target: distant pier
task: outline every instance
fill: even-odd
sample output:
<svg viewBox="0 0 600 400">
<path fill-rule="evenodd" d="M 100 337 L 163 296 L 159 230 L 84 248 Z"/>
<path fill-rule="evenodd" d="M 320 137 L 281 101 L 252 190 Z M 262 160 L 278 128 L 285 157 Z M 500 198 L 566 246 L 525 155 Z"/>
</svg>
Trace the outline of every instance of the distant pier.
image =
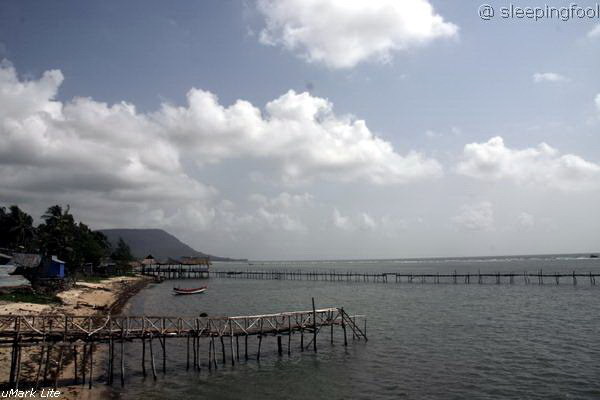
<svg viewBox="0 0 600 400">
<path fill-rule="evenodd" d="M 143 275 L 155 277 L 157 280 L 174 279 L 199 279 L 208 278 L 210 273 L 210 269 L 209 265 L 197 265 L 175 264 L 155 264 L 151 265 L 144 265 L 137 270 Z"/>
<path fill-rule="evenodd" d="M 533 272 L 473 273 L 459 273 L 455 271 L 450 273 L 414 273 L 380 272 L 332 271 L 296 269 L 242 270 L 217 270 L 202 266 L 170 265 L 157 265 L 144 267 L 139 272 L 144 275 L 153 276 L 159 280 L 170 279 L 197 279 L 214 277 L 218 278 L 276 280 L 297 280 L 343 282 L 405 283 L 463 284 L 512 284 L 519 283 L 527 285 L 534 284 L 542 285 L 547 284 L 570 284 L 575 285 L 585 283 L 595 286 L 600 273 L 570 271 L 566 272 L 545 272 L 541 270 Z"/>
<path fill-rule="evenodd" d="M 516 273 L 512 272 L 504 273 L 456 273 L 408 273 L 383 272 L 325 271 L 285 270 L 241 270 L 219 271 L 214 270 L 209 272 L 209 277 L 228 278 L 278 280 L 298 280 L 344 282 L 406 283 L 459 284 L 510 284 L 521 283 L 526 285 L 535 284 L 553 284 L 557 285 L 564 283 L 575 285 L 582 283 L 588 283 L 592 286 L 596 286 L 596 278 L 600 277 L 600 273 L 584 272 L 545 272 L 541 271 Z"/>
</svg>

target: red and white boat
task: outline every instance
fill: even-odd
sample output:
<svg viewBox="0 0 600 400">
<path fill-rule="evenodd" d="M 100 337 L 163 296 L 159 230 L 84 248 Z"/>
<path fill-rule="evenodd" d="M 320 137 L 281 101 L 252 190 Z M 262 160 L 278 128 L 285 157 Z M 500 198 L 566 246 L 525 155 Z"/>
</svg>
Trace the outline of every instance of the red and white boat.
<svg viewBox="0 0 600 400">
<path fill-rule="evenodd" d="M 174 293 L 179 295 L 179 294 L 183 295 L 184 294 L 195 294 L 202 293 L 207 289 L 207 285 L 202 287 L 196 288 L 180 288 L 178 287 L 173 289 Z"/>
</svg>

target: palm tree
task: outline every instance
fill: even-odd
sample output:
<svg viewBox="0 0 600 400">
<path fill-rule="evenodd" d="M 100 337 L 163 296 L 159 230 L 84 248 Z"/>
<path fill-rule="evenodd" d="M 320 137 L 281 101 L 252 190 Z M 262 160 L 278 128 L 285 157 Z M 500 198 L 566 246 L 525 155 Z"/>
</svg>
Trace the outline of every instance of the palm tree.
<svg viewBox="0 0 600 400">
<path fill-rule="evenodd" d="M 40 233 L 43 237 L 44 249 L 47 255 L 55 254 L 59 256 L 65 256 L 65 252 L 73 250 L 71 249 L 74 238 L 74 232 L 76 227 L 73 216 L 69 213 L 70 209 L 68 205 L 64 211 L 60 205 L 50 206 L 42 218 L 45 222 L 39 226 Z"/>
<path fill-rule="evenodd" d="M 11 244 L 15 247 L 21 247 L 19 246 L 30 248 L 35 237 L 35 229 L 33 226 L 33 219 L 28 213 L 23 212 L 18 206 L 14 205 L 9 208 L 7 216 L 9 228 L 8 232 L 11 239 Z"/>
</svg>

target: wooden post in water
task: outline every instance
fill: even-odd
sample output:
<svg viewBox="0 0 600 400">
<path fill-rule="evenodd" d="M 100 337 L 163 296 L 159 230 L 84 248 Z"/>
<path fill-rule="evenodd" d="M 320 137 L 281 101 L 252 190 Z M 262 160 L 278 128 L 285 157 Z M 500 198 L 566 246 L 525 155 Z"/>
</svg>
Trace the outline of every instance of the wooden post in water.
<svg viewBox="0 0 600 400">
<path fill-rule="evenodd" d="M 291 337 L 292 333 L 291 322 L 291 315 L 289 315 L 288 318 L 288 356 L 291 355 Z"/>
<path fill-rule="evenodd" d="M 277 335 L 277 342 L 278 354 L 281 358 L 282 354 L 282 344 L 281 335 Z"/>
<path fill-rule="evenodd" d="M 300 347 L 302 353 L 304 350 L 304 327 L 303 322 L 302 320 L 300 330 L 301 334 Z M 303 319 L 303 316 L 302 317 Z"/>
<path fill-rule="evenodd" d="M 198 347 L 198 339 L 195 334 L 192 338 L 192 343 L 193 361 L 192 361 L 194 369 L 198 370 L 198 356 L 199 356 L 197 351 Z M 186 370 L 190 369 L 189 368 L 189 361 L 187 363 Z M 187 356 L 189 360 L 189 344 L 188 345 L 188 354 Z M 188 343 L 189 341 L 189 335 L 188 337 Z"/>
<path fill-rule="evenodd" d="M 316 311 L 314 297 L 312 299 L 313 319 L 313 348 L 314 352 L 317 352 L 317 334 L 316 315 Z"/>
<path fill-rule="evenodd" d="M 186 341 L 186 371 L 190 370 L 189 369 L 190 363 L 190 336 L 188 333 Z M 194 366 L 195 364 L 195 337 L 194 339 Z"/>
<path fill-rule="evenodd" d="M 149 347 L 151 362 L 151 367 L 153 375 L 153 379 L 156 381 L 157 378 L 156 371 L 154 356 L 153 349 L 153 335 L 154 334 L 150 333 L 149 342 Z"/>
<path fill-rule="evenodd" d="M 262 340 L 263 322 L 262 318 L 260 321 L 260 328 L 258 348 L 257 355 L 257 361 L 260 361 L 260 355 Z"/>
<path fill-rule="evenodd" d="M 162 349 L 162 370 L 163 374 L 166 374 L 166 335 L 167 334 L 163 335 L 161 343 Z M 164 325 L 164 321 L 163 319 L 163 323 Z"/>
<path fill-rule="evenodd" d="M 220 343 L 221 341 L 222 355 L 222 364 L 225 365 L 226 363 L 226 357 L 225 346 L 223 337 L 219 332 Z"/>
<path fill-rule="evenodd" d="M 209 342 L 208 357 L 209 371 L 212 371 L 212 338 L 213 337 L 209 338 Z"/>
<path fill-rule="evenodd" d="M 231 365 L 234 366 L 235 364 L 234 355 L 233 336 L 233 329 L 231 320 L 229 321 L 230 327 L 230 347 L 231 361 Z"/>
<path fill-rule="evenodd" d="M 344 334 L 344 346 L 347 347 L 347 335 L 345 321 L 344 317 L 345 315 L 344 310 L 342 307 L 341 310 L 342 322 L 341 320 L 342 327 Z"/>
<path fill-rule="evenodd" d="M 197 317 L 195 320 L 195 332 L 194 330 L 193 335 L 194 359 L 194 368 L 199 371 L 201 370 L 200 361 L 200 321 Z"/>
<path fill-rule="evenodd" d="M 214 336 L 211 337 L 212 342 L 212 346 L 213 354 L 212 358 L 213 362 L 213 365 L 216 371 L 217 368 L 216 353 L 216 347 L 214 339 Z"/>
<path fill-rule="evenodd" d="M 200 362 L 201 358 L 200 351 L 200 336 L 198 336 L 198 332 L 197 335 L 193 338 L 195 338 L 195 367 L 198 371 L 199 370 L 201 369 Z"/>
<path fill-rule="evenodd" d="M 334 335 L 333 330 L 334 332 L 334 327 L 332 323 L 330 326 L 330 344 L 334 345 L 333 344 L 334 340 Z"/>
<path fill-rule="evenodd" d="M 146 341 L 144 336 L 142 336 L 142 372 L 144 379 L 147 375 L 146 368 L 146 361 L 145 363 L 146 355 Z"/>
</svg>

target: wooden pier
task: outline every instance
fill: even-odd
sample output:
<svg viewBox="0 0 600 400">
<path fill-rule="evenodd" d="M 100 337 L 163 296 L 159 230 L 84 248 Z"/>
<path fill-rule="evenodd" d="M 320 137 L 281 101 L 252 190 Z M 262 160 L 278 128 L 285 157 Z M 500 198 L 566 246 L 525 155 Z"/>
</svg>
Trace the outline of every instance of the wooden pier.
<svg viewBox="0 0 600 400">
<path fill-rule="evenodd" d="M 366 330 L 366 319 L 362 316 L 350 316 L 341 308 L 315 309 L 313 300 L 313 310 L 247 316 L 225 317 L 192 317 L 110 316 L 26 315 L 0 315 L 0 347 L 11 349 L 9 381 L 2 385 L 11 388 L 18 388 L 21 380 L 22 351 L 28 347 L 38 354 L 35 381 L 26 383 L 36 387 L 52 385 L 56 387 L 68 358 L 74 363 L 73 374 L 68 383 L 82 383 L 92 387 L 94 376 L 94 353 L 102 347 L 105 355 L 103 362 L 107 384 L 113 384 L 116 366 L 121 384 L 125 384 L 125 345 L 134 341 L 141 342 L 141 370 L 144 377 L 152 373 L 153 380 L 157 378 L 155 347 L 157 341 L 162 351 L 162 372 L 167 373 L 167 339 L 180 339 L 186 341 L 186 368 L 200 371 L 203 366 L 210 370 L 218 368 L 217 364 L 240 363 L 240 346 L 245 360 L 253 359 L 260 360 L 263 337 L 276 337 L 279 357 L 283 354 L 282 340 L 287 340 L 286 351 L 289 356 L 296 345 L 299 351 L 310 349 L 317 352 L 317 335 L 329 326 L 330 342 L 334 342 L 334 327 L 338 327 L 343 333 L 343 344 L 347 347 L 349 334 L 354 339 L 367 341 Z M 250 337 L 258 338 L 254 352 L 248 343 Z M 299 335 L 299 343 L 292 344 L 293 335 Z M 202 358 L 201 346 L 202 341 L 206 350 Z"/>
<path fill-rule="evenodd" d="M 286 270 L 239 270 L 221 271 L 213 270 L 209 272 L 210 277 L 226 278 L 280 280 L 298 280 L 344 282 L 406 283 L 461 284 L 514 284 L 519 283 L 527 285 L 534 284 L 542 285 L 547 284 L 553 284 L 557 285 L 564 283 L 575 285 L 588 282 L 591 286 L 596 286 L 596 278 L 600 277 L 600 273 L 584 272 L 545 272 L 541 271 L 517 273 L 513 272 L 495 273 L 459 273 L 455 271 L 451 273 L 407 273 L 383 272 L 326 271 Z"/>
<path fill-rule="evenodd" d="M 209 265 L 196 265 L 174 264 L 154 264 L 152 265 L 144 265 L 136 271 L 143 275 L 155 277 L 157 280 L 174 279 L 199 279 L 208 278 L 210 273 Z"/>
</svg>

